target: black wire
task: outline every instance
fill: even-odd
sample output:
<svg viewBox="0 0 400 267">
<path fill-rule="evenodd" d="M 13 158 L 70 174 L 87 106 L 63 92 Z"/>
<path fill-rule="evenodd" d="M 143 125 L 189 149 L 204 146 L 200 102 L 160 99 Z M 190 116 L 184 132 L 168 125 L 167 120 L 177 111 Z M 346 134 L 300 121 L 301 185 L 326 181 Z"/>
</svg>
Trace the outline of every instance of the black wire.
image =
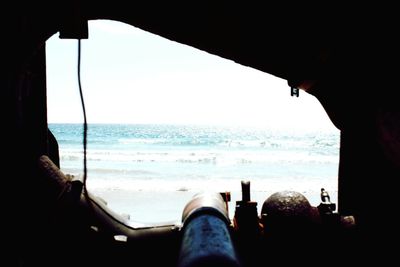
<svg viewBox="0 0 400 267">
<path fill-rule="evenodd" d="M 78 72 L 78 80 L 79 90 L 82 108 L 84 120 L 83 127 L 83 151 L 84 155 L 83 162 L 84 167 L 83 180 L 83 188 L 85 197 L 88 197 L 88 193 L 86 184 L 87 178 L 87 122 L 85 105 L 83 95 L 81 83 L 80 71 L 81 61 L 81 39 L 78 39 L 78 64 L 77 68 Z"/>
</svg>

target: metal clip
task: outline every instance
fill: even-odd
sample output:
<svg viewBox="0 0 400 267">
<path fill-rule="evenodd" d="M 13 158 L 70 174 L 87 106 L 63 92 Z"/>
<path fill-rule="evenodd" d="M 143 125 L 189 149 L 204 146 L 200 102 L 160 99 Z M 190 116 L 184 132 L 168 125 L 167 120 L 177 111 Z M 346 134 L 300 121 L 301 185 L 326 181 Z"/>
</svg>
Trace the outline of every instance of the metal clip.
<svg viewBox="0 0 400 267">
<path fill-rule="evenodd" d="M 297 97 L 299 97 L 299 89 L 295 87 L 291 87 L 291 96 L 295 96 L 294 95 Z"/>
<path fill-rule="evenodd" d="M 323 188 L 321 188 L 321 202 L 319 206 L 318 207 L 320 214 L 333 214 L 336 208 L 336 204 L 330 202 L 330 197 L 327 191 Z"/>
</svg>

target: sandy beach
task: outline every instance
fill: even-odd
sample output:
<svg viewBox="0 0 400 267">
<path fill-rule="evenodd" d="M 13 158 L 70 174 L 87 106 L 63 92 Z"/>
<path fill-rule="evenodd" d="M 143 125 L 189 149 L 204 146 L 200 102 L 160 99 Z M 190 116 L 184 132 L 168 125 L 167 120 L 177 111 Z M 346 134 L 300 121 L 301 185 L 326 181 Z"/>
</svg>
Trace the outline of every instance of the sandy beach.
<svg viewBox="0 0 400 267">
<path fill-rule="evenodd" d="M 159 191 L 155 192 L 145 191 L 130 191 L 117 189 L 115 190 L 110 190 L 92 191 L 93 194 L 100 197 L 106 201 L 109 208 L 119 214 L 129 215 L 130 221 L 141 223 L 180 223 L 184 207 L 192 198 L 195 194 L 201 192 L 192 190 L 184 191 Z M 274 192 L 262 192 L 256 191 L 251 194 L 252 200 L 258 202 L 258 214 L 260 215 L 263 202 Z M 231 191 L 231 200 L 228 205 L 230 219 L 234 217 L 236 201 L 241 200 L 241 192 L 239 191 Z M 312 206 L 317 206 L 320 202 L 319 190 L 312 192 L 302 192 L 306 197 Z M 331 197 L 331 201 L 337 204 L 337 192 L 329 192 Z"/>
</svg>

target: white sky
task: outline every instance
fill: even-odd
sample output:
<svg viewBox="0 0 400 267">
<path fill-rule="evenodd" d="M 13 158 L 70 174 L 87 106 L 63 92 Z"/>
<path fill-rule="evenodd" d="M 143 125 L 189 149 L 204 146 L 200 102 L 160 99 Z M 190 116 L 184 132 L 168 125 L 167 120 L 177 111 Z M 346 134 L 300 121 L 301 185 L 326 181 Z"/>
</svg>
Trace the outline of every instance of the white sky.
<svg viewBox="0 0 400 267">
<path fill-rule="evenodd" d="M 303 129 L 337 131 L 319 102 L 315 97 L 301 90 L 300 97 L 291 97 L 287 81 L 188 46 L 180 44 L 123 23 L 103 20 L 89 21 L 89 40 L 82 40 L 82 53 L 81 78 L 87 113 L 88 123 L 146 123 L 201 124 L 247 126 L 278 129 Z M 77 41 L 60 39 L 57 34 L 47 40 L 48 122 L 82 122 L 83 118 L 79 95 L 77 77 Z"/>
</svg>

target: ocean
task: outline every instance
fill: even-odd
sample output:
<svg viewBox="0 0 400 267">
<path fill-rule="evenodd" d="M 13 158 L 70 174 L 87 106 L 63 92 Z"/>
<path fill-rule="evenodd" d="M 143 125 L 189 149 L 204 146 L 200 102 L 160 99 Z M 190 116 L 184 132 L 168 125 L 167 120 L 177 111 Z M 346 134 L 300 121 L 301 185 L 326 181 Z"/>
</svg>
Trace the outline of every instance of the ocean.
<svg viewBox="0 0 400 267">
<path fill-rule="evenodd" d="M 229 205 L 230 217 L 234 214 L 235 202 L 241 199 L 241 180 L 250 181 L 252 201 L 257 201 L 259 211 L 265 199 L 275 192 L 286 190 L 292 190 L 302 193 L 314 207 L 320 203 L 320 191 L 323 187 L 329 192 L 332 202 L 337 203 L 337 179 L 339 155 L 339 131 L 325 132 L 307 132 L 285 131 L 251 128 L 181 125 L 121 124 L 88 124 L 88 142 L 87 159 L 88 173 L 87 184 L 89 192 L 105 200 L 110 209 L 118 213 L 128 215 L 133 222 L 150 223 L 180 221 L 184 206 L 195 194 L 204 191 L 231 192 L 232 199 Z M 83 128 L 81 124 L 49 124 L 49 128 L 59 142 L 61 169 L 64 173 L 81 176 L 83 172 L 83 151 L 82 138 Z"/>
</svg>

